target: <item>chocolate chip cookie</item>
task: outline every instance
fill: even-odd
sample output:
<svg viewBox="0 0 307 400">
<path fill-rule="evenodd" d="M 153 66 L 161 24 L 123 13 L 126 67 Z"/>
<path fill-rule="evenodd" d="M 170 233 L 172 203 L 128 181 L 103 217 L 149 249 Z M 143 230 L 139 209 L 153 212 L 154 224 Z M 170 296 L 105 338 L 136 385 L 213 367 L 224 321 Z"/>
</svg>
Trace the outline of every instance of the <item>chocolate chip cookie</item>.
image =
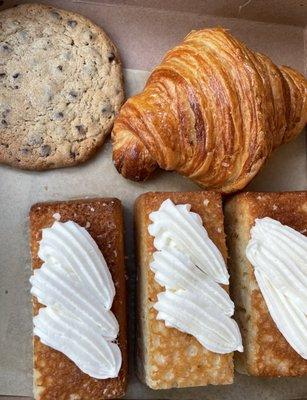
<svg viewBox="0 0 307 400">
<path fill-rule="evenodd" d="M 0 12 L 0 162 L 21 168 L 38 170 L 75 165 L 86 160 L 100 147 L 111 130 L 114 118 L 124 99 L 122 71 L 118 51 L 103 30 L 84 17 L 74 13 L 43 5 L 27 4 Z"/>
</svg>

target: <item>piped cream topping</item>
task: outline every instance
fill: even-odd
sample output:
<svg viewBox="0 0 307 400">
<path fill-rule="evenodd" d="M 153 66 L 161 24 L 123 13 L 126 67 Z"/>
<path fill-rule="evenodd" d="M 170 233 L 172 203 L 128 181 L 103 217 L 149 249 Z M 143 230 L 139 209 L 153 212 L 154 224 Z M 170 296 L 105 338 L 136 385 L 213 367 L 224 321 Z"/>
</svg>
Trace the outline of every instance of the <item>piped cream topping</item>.
<svg viewBox="0 0 307 400">
<path fill-rule="evenodd" d="M 71 221 L 63 223 L 55 221 L 52 227 L 43 229 L 38 255 L 43 262 L 42 267 L 34 271 L 34 275 L 30 278 L 32 295 L 37 297 L 39 302 L 47 307 L 40 309 L 38 315 L 34 317 L 34 334 L 38 336 L 43 343 L 63 353 L 73 361 L 82 371 L 95 378 L 100 379 L 112 378 L 118 376 L 122 360 L 121 353 L 118 345 L 112 342 L 117 338 L 119 329 L 118 323 L 111 309 L 115 292 L 115 288 L 111 275 L 104 258 L 97 245 L 86 229 Z"/>
<path fill-rule="evenodd" d="M 192 262 L 205 273 L 211 276 L 214 281 L 224 284 L 228 284 L 229 276 L 222 254 L 209 237 L 207 232 L 202 223 L 201 217 L 196 213 L 190 211 L 191 207 L 189 204 L 184 204 L 175 206 L 171 200 L 167 199 L 161 205 L 159 210 L 150 214 L 150 218 L 153 223 L 148 228 L 150 234 L 155 237 L 154 241 L 154 245 L 157 250 L 161 250 L 170 248 L 174 248 L 189 256 Z"/>
<path fill-rule="evenodd" d="M 282 334 L 295 351 L 307 360 L 307 237 L 288 226 L 282 224 L 278 221 L 267 217 L 260 219 L 256 219 L 255 224 L 251 230 L 251 238 L 246 249 L 246 255 L 248 259 L 253 266 L 256 279 L 272 318 Z"/>
<path fill-rule="evenodd" d="M 228 272 L 222 255 L 209 236 L 203 225 L 199 215 L 190 211 L 190 205 L 176 205 L 169 198 L 161 204 L 159 210 L 150 214 L 150 219 L 153 223 L 147 229 L 154 238 L 154 245 L 157 250 L 154 254 L 150 267 L 155 274 L 155 279 L 160 285 L 165 287 L 165 292 L 158 293 L 158 300 L 153 307 L 158 311 L 157 319 L 164 320 L 165 325 L 193 335 L 205 348 L 214 352 L 224 354 L 235 350 L 243 351 L 241 337 L 237 324 L 231 317 L 234 312 L 234 305 L 228 294 L 218 283 L 222 282 L 228 284 Z"/>
</svg>

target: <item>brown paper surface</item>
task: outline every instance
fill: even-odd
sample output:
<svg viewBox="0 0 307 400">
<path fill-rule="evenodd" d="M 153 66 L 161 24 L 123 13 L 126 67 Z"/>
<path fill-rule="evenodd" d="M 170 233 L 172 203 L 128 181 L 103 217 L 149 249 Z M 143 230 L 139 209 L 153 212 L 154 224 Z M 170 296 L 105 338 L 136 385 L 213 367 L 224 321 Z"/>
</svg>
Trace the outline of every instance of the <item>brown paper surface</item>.
<svg viewBox="0 0 307 400">
<path fill-rule="evenodd" d="M 32 321 L 28 279 L 31 273 L 28 243 L 28 212 L 31 205 L 39 201 L 72 199 L 85 197 L 110 196 L 120 198 L 125 206 L 127 263 L 130 275 L 130 293 L 131 317 L 133 313 L 134 273 L 135 269 L 133 253 L 132 209 L 135 198 L 143 192 L 154 190 L 164 191 L 198 190 L 197 186 L 186 179 L 173 173 L 162 173 L 145 183 L 137 183 L 126 180 L 116 172 L 111 159 L 111 145 L 109 140 L 98 155 L 88 162 L 77 167 L 44 172 L 19 171 L 5 166 L 0 166 L 0 357 L 0 395 L 32 396 L 32 347 L 31 343 Z M 229 28 L 236 35 L 254 49 L 266 53 L 276 62 L 290 65 L 304 72 L 304 28 L 300 26 L 281 25 L 204 15 L 195 12 L 195 0 L 192 14 L 179 7 L 179 11 L 160 8 L 146 8 L 132 5 L 132 0 L 123 4 L 119 1 L 109 4 L 97 1 L 48 1 L 58 6 L 79 12 L 89 17 L 104 28 L 118 45 L 126 68 L 125 72 L 128 95 L 140 91 L 148 73 L 140 70 L 148 70 L 158 63 L 165 51 L 178 42 L 192 29 L 219 25 Z M 233 385 L 225 387 L 212 387 L 164 391 L 156 392 L 145 387 L 135 377 L 133 365 L 134 321 L 130 317 L 130 360 L 131 368 L 127 398 L 132 399 L 245 399 L 290 399 L 307 397 L 307 380 L 302 378 L 282 379 L 260 379 L 237 374 Z M 306 137 L 303 133 L 297 140 L 277 150 L 264 169 L 248 187 L 254 190 L 298 190 L 307 189 Z M 4 7 L 16 2 L 4 1 Z"/>
</svg>

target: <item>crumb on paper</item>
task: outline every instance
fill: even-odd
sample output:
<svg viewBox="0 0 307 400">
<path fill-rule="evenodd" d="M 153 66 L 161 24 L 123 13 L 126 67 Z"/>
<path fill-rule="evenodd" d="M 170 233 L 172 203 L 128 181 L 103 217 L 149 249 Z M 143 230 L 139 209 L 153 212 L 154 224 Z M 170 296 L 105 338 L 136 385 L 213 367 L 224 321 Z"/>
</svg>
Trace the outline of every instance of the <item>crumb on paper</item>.
<svg viewBox="0 0 307 400">
<path fill-rule="evenodd" d="M 238 13 L 237 16 L 239 17 L 243 8 L 247 7 L 252 1 L 253 0 L 248 0 L 243 3 L 244 4 L 239 5 L 238 9 Z"/>
<path fill-rule="evenodd" d="M 90 228 L 91 224 L 89 221 L 87 221 L 85 227 L 86 229 Z"/>
<path fill-rule="evenodd" d="M 203 202 L 204 206 L 206 206 L 207 207 L 209 203 L 209 200 L 207 199 L 206 198 Z"/>
<path fill-rule="evenodd" d="M 58 213 L 54 213 L 53 216 L 54 219 L 58 221 L 60 221 L 61 217 L 62 216 Z"/>
</svg>

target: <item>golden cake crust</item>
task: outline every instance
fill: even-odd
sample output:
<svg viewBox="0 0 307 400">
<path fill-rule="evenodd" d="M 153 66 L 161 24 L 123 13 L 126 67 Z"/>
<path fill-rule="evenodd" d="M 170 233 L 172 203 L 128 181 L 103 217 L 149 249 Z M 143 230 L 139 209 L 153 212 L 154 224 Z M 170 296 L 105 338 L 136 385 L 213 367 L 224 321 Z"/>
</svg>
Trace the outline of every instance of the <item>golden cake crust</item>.
<svg viewBox="0 0 307 400">
<path fill-rule="evenodd" d="M 230 258 L 231 292 L 236 305 L 236 311 L 235 315 L 241 330 L 245 352 L 235 356 L 235 364 L 239 371 L 258 376 L 299 376 L 307 374 L 307 363 L 288 343 L 276 326 L 271 317 L 254 275 L 252 266 L 248 261 L 245 255 L 245 249 L 250 236 L 250 230 L 256 218 L 271 217 L 295 229 L 303 234 L 307 235 L 307 192 L 286 192 L 282 193 L 243 193 L 234 197 L 226 204 L 225 211 L 227 242 Z"/>
<path fill-rule="evenodd" d="M 138 374 L 141 380 L 153 389 L 164 389 L 174 387 L 203 386 L 209 384 L 230 384 L 233 380 L 233 353 L 225 355 L 213 353 L 206 349 L 192 336 L 172 328 L 166 328 L 164 322 L 156 319 L 157 311 L 152 307 L 157 299 L 157 294 L 164 290 L 154 279 L 154 274 L 148 267 L 154 251 L 153 238 L 148 234 L 149 214 L 158 209 L 163 201 L 169 198 L 176 204 L 184 204 L 188 203 L 192 205 L 192 210 L 200 215 L 210 237 L 218 247 L 226 260 L 227 255 L 223 223 L 221 195 L 211 192 L 175 192 L 170 193 L 146 193 L 138 198 L 135 207 L 136 239 L 138 262 L 138 327 L 137 360 Z"/>
<path fill-rule="evenodd" d="M 94 400 L 120 397 L 125 394 L 127 378 L 127 348 L 126 325 L 126 288 L 124 262 L 123 225 L 122 207 L 120 201 L 116 199 L 87 199 L 62 202 L 34 204 L 30 212 L 30 241 L 33 269 L 40 268 L 42 262 L 37 255 L 42 228 L 51 226 L 54 221 L 53 215 L 59 213 L 61 222 L 72 220 L 82 226 L 86 227 L 102 252 L 109 268 L 116 288 L 116 293 L 112 308 L 120 326 L 118 342 L 122 355 L 123 361 L 119 376 L 115 378 L 102 380 L 95 379 L 84 373 L 68 358 L 63 354 L 41 343 L 38 337 L 34 336 L 34 397 L 39 400 L 70 399 Z M 37 314 L 39 309 L 42 305 L 38 303 L 37 299 L 33 297 L 33 315 Z"/>
</svg>

